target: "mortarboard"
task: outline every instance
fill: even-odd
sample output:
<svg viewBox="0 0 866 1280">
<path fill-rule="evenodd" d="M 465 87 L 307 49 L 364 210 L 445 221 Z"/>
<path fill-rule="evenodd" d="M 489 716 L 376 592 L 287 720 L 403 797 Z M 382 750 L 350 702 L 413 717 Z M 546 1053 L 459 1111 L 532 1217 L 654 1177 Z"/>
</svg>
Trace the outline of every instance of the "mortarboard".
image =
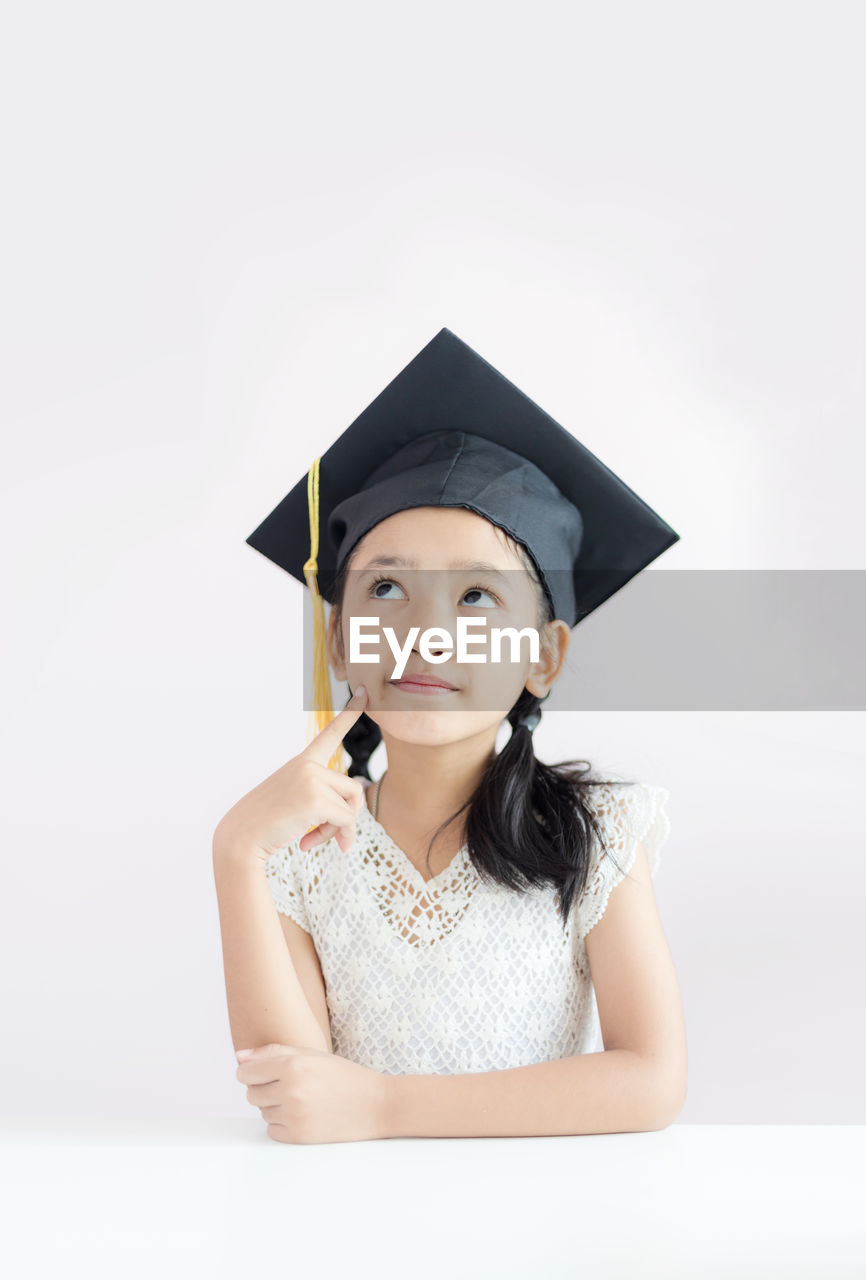
<svg viewBox="0 0 866 1280">
<path fill-rule="evenodd" d="M 316 733 L 333 718 L 325 645 L 323 599 L 331 601 L 337 573 L 360 538 L 388 515 L 416 506 L 458 506 L 473 510 L 501 527 L 525 547 L 535 565 L 553 607 L 553 615 L 575 626 L 678 540 L 679 536 L 653 509 L 560 424 L 450 330 L 444 327 L 358 416 L 245 541 L 311 589 L 315 613 L 314 697 Z"/>
</svg>

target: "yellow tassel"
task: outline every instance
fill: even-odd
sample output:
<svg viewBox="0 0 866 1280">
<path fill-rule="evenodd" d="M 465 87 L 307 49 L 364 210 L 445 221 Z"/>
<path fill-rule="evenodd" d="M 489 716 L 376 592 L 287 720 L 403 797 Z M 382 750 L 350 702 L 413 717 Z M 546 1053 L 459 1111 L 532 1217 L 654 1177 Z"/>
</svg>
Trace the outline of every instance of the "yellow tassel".
<svg viewBox="0 0 866 1280">
<path fill-rule="evenodd" d="M 303 566 L 304 576 L 312 597 L 314 640 L 313 705 L 308 715 L 307 730 L 307 744 L 334 719 L 329 672 L 326 649 L 326 627 L 324 613 L 324 601 L 319 591 L 317 579 L 317 560 L 319 541 L 319 468 L 320 458 L 316 458 L 308 473 L 308 485 L 307 490 L 310 525 L 310 556 Z M 349 758 L 341 744 L 328 762 L 328 767 L 336 771 L 346 773 L 348 767 L 344 762 L 344 757 Z"/>
</svg>

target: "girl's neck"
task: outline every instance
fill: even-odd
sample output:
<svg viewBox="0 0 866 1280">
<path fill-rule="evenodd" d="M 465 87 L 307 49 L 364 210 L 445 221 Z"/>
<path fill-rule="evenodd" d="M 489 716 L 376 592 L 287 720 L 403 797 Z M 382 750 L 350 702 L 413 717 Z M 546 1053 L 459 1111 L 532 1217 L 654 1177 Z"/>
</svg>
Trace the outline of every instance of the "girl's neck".
<svg viewBox="0 0 866 1280">
<path fill-rule="evenodd" d="M 436 826 L 464 805 L 476 789 L 485 770 L 494 754 L 495 733 L 492 738 L 477 745 L 473 752 L 466 743 L 454 744 L 459 750 L 442 749 L 404 752 L 399 748 L 404 744 L 394 744 L 388 752 L 388 760 L 380 791 L 379 816 L 382 811 L 382 796 L 388 812 L 422 831 Z"/>
</svg>

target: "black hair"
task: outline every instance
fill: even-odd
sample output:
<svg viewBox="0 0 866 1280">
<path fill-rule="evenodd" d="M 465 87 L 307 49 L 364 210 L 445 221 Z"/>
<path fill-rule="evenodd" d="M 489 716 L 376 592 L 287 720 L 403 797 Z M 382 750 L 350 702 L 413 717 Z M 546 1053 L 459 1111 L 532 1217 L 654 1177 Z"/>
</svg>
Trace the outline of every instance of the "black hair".
<svg viewBox="0 0 866 1280">
<path fill-rule="evenodd" d="M 565 931 L 573 903 L 584 893 L 591 868 L 593 838 L 611 856 L 604 834 L 586 797 L 590 788 L 609 785 L 610 780 L 594 777 L 589 761 L 572 759 L 549 766 L 535 756 L 531 728 L 520 722 L 528 717 L 540 719 L 543 700 L 525 688 L 506 717 L 513 731 L 501 750 L 492 757 L 471 797 L 438 827 L 428 845 L 427 862 L 437 837 L 466 809 L 465 836 L 469 856 L 480 876 L 519 892 L 550 882 L 557 887 L 557 902 Z M 364 712 L 344 737 L 342 743 L 351 758 L 348 775 L 369 778 L 368 761 L 383 738 L 377 724 Z M 554 618 L 553 605 L 524 547 L 495 526 L 521 560 L 535 583 L 541 631 Z M 348 570 L 357 546 L 340 567 L 334 581 L 333 604 L 339 623 Z M 617 784 L 632 785 L 636 783 L 616 779 Z"/>
</svg>

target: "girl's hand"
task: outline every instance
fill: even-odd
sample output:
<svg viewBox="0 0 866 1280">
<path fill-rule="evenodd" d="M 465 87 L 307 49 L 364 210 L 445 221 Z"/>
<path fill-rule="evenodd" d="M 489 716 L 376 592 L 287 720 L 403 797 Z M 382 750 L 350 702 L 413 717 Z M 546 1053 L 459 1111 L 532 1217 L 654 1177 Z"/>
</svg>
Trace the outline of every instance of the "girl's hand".
<svg viewBox="0 0 866 1280">
<path fill-rule="evenodd" d="M 231 850 L 249 849 L 263 861 L 276 851 L 290 844 L 305 833 L 309 835 L 305 850 L 335 835 L 342 851 L 347 853 L 355 840 L 355 822 L 364 802 L 364 787 L 357 778 L 350 778 L 328 767 L 328 762 L 346 734 L 367 707 L 366 689 L 361 685 L 349 702 L 300 754 L 290 760 L 236 803 L 220 821 L 214 833 L 214 845 Z"/>
<path fill-rule="evenodd" d="M 322 1050 L 270 1044 L 253 1050 L 240 1050 L 237 1055 L 241 1063 L 236 1072 L 238 1081 L 247 1085 L 247 1100 L 259 1109 L 267 1125 L 267 1136 L 279 1142 L 306 1144 L 363 1141 L 388 1137 L 388 1076 Z"/>
</svg>

